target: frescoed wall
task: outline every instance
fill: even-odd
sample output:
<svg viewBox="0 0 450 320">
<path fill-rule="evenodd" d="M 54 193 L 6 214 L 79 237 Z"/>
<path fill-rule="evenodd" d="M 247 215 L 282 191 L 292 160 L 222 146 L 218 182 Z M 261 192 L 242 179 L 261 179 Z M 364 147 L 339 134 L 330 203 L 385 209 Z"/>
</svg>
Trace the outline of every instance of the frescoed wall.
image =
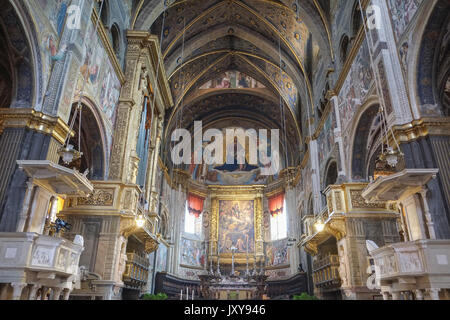
<svg viewBox="0 0 450 320">
<path fill-rule="evenodd" d="M 182 238 L 180 248 L 181 254 L 181 258 L 180 260 L 182 265 L 186 266 L 195 267 L 203 267 L 205 263 L 205 249 L 204 242 L 200 241 L 197 241 L 185 238 Z"/>
<path fill-rule="evenodd" d="M 168 252 L 167 248 L 164 244 L 160 244 L 158 247 L 156 261 L 156 269 L 155 267 L 156 272 L 162 272 L 166 271 L 167 267 L 167 252 Z"/>
<path fill-rule="evenodd" d="M 327 160 L 334 148 L 335 144 L 334 130 L 336 127 L 336 122 L 334 112 L 330 112 L 324 124 L 323 129 L 320 134 L 318 138 L 319 161 L 321 168 L 327 164 Z"/>
<path fill-rule="evenodd" d="M 282 240 L 269 242 L 266 245 L 266 266 L 271 267 L 284 266 L 289 265 L 289 250 L 287 246 L 287 239 Z"/>
<path fill-rule="evenodd" d="M 258 164 L 254 165 L 250 163 L 249 146 L 239 146 L 246 151 L 244 164 L 238 164 L 237 154 L 238 140 L 234 145 L 226 146 L 226 129 L 235 130 L 242 129 L 245 133 L 245 128 L 232 127 L 222 128 L 224 148 L 223 154 L 224 158 L 222 163 L 210 165 L 204 164 L 197 165 L 192 163 L 189 167 L 189 171 L 193 179 L 203 182 L 210 185 L 240 185 L 263 184 L 267 183 L 270 179 L 276 179 L 278 175 L 278 171 L 273 175 L 263 175 L 260 168 L 270 168 L 273 163 L 278 163 L 280 171 L 283 162 L 279 151 L 272 156 L 271 151 L 271 146 L 269 136 L 266 142 L 266 153 L 259 154 L 259 145 L 262 144 L 258 136 L 256 137 L 258 143 L 257 147 L 258 153 Z M 234 148 L 234 158 L 231 157 L 232 148 Z M 271 161 L 264 159 L 261 157 L 270 157 Z M 203 149 L 210 143 L 203 143 Z M 195 155 L 196 150 L 194 150 L 193 159 Z M 258 131 L 255 132 L 258 135 Z"/>
<path fill-rule="evenodd" d="M 272 280 L 290 278 L 288 277 L 292 276 L 291 270 L 288 268 L 284 269 L 270 270 L 266 270 L 265 274 L 268 276 L 268 280 Z"/>
<path fill-rule="evenodd" d="M 400 39 L 413 19 L 423 0 L 389 0 L 388 4 L 390 8 L 391 16 L 395 35 L 398 42 Z"/>
<path fill-rule="evenodd" d="M 252 89 L 261 88 L 265 88 L 265 86 L 256 80 L 249 76 L 241 72 L 237 71 L 227 71 L 219 77 L 213 80 L 210 80 L 202 86 L 201 85 L 200 89 L 235 89 L 248 88 Z"/>
<path fill-rule="evenodd" d="M 120 93 L 121 85 L 117 75 L 114 70 L 107 54 L 97 33 L 94 33 L 96 27 L 91 23 L 91 27 L 88 31 L 89 35 L 85 44 L 84 60 L 80 69 L 80 73 L 82 76 L 82 81 L 85 82 L 85 89 L 89 96 L 93 97 L 97 105 L 103 113 L 104 117 L 112 127 L 115 121 L 116 107 Z M 78 89 L 82 89 L 83 84 L 79 82 Z"/>
<path fill-rule="evenodd" d="M 219 200 L 219 253 L 232 253 L 231 248 L 233 247 L 237 248 L 236 253 L 254 253 L 254 200 L 248 200 L 235 201 L 227 200 Z"/>
<path fill-rule="evenodd" d="M 374 83 L 374 76 L 370 66 L 370 61 L 366 58 L 370 55 L 366 39 L 362 44 L 360 49 L 351 67 L 341 90 L 338 96 L 339 110 L 342 131 L 344 137 L 348 137 L 348 131 L 351 126 L 352 121 L 358 110 L 364 103 L 367 98 Z"/>
</svg>

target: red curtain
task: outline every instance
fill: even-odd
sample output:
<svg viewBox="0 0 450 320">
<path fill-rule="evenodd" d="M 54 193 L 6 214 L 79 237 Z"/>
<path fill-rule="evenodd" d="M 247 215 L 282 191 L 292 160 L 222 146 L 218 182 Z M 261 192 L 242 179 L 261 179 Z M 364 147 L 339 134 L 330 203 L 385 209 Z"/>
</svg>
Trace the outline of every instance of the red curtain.
<svg viewBox="0 0 450 320">
<path fill-rule="evenodd" d="M 274 217 L 283 212 L 284 200 L 284 193 L 280 193 L 282 194 L 279 194 L 269 198 L 269 208 L 270 214 Z"/>
<path fill-rule="evenodd" d="M 189 213 L 195 216 L 196 216 L 197 219 L 201 214 L 203 212 L 204 198 L 191 194 L 189 194 L 188 199 L 188 207 Z"/>
</svg>

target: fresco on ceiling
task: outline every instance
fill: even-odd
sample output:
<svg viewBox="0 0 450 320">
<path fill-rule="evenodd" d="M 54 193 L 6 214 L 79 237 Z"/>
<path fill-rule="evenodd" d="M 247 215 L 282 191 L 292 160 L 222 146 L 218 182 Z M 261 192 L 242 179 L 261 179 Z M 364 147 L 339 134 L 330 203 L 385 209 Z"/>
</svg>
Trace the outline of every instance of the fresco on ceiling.
<svg viewBox="0 0 450 320">
<path fill-rule="evenodd" d="M 204 242 L 200 241 L 192 240 L 186 238 L 182 238 L 181 243 L 181 264 L 186 266 L 195 267 L 203 267 L 205 263 L 205 249 Z"/>
<path fill-rule="evenodd" d="M 182 3 L 169 8 L 165 16 L 162 44 L 163 52 L 170 56 L 177 46 L 173 43 L 180 40 L 180 35 L 185 25 L 190 26 L 185 33 L 185 39 L 190 39 L 217 26 L 222 24 L 227 25 L 233 24 L 247 28 L 256 34 L 260 34 L 269 39 L 279 39 L 278 32 L 282 35 L 300 61 L 305 61 L 305 54 L 310 33 L 308 28 L 302 19 L 293 13 L 291 9 L 278 4 L 274 4 L 267 1 L 246 0 L 244 5 L 249 7 L 248 11 L 241 5 L 235 2 L 219 1 L 198 1 L 193 5 L 186 5 Z M 161 35 L 162 18 L 161 14 L 152 28 L 152 33 Z M 319 47 L 315 40 L 312 45 L 313 54 L 317 54 Z M 214 10 L 208 11 L 217 4 Z M 233 33 L 232 27 L 229 32 Z M 208 14 L 204 14 L 207 10 Z M 177 55 L 176 59 L 180 59 Z"/>
<path fill-rule="evenodd" d="M 298 14 L 294 13 L 288 8 L 268 2 L 256 0 L 247 0 L 246 3 L 253 8 L 262 14 L 275 29 L 282 34 L 289 44 L 293 47 L 296 54 L 300 59 L 301 61 L 305 61 L 307 44 L 310 37 L 310 32 L 307 26 Z M 319 47 L 315 41 L 312 44 L 314 54 L 318 52 Z M 292 8 L 295 13 L 303 8 L 297 8 L 297 4 L 293 3 Z M 278 39 L 278 36 L 271 38 Z"/>
<path fill-rule="evenodd" d="M 373 73 L 370 66 L 370 62 L 367 58 L 369 55 L 367 42 L 365 39 L 351 67 L 338 96 L 339 110 L 341 125 L 344 133 L 347 130 L 358 110 L 364 103 L 368 95 L 374 79 Z"/>
<path fill-rule="evenodd" d="M 237 71 L 227 71 L 214 79 L 209 81 L 200 87 L 201 90 L 210 89 L 234 89 L 251 88 L 249 89 L 265 88 L 265 86 L 256 80 L 249 76 L 241 72 Z"/>
<path fill-rule="evenodd" d="M 394 30 L 397 40 L 399 40 L 404 33 L 414 17 L 423 0 L 389 0 L 388 4 L 390 8 L 391 17 Z"/>
<path fill-rule="evenodd" d="M 226 142 L 226 129 L 236 130 L 241 129 L 245 131 L 243 127 L 227 127 L 222 130 L 223 136 L 224 150 L 223 154 L 224 158 L 222 163 L 209 165 L 203 163 L 198 165 L 193 163 L 189 167 L 189 171 L 193 180 L 199 181 L 209 185 L 242 185 L 265 184 L 278 178 L 278 174 L 270 176 L 261 174 L 261 168 L 270 168 L 273 162 L 277 161 L 282 166 L 279 151 L 272 156 L 271 149 L 270 138 L 265 142 L 267 145 L 266 153 L 262 153 L 262 157 L 271 157 L 272 161 L 265 165 L 263 163 L 268 162 L 267 158 L 262 159 L 258 152 L 258 165 L 249 164 L 249 148 L 247 142 L 247 147 L 240 145 L 245 151 L 245 164 L 237 164 L 237 152 L 239 142 L 236 140 L 234 144 L 228 146 L 229 150 L 228 153 L 225 146 Z M 194 159 L 196 153 L 201 151 L 193 150 L 192 159 Z M 257 139 L 258 142 L 257 147 L 258 151 L 261 143 L 258 136 Z M 203 142 L 203 150 L 210 143 Z M 230 158 L 232 152 L 231 148 L 234 148 L 234 158 Z M 270 130 L 267 134 L 270 135 Z"/>
<path fill-rule="evenodd" d="M 269 242 L 266 245 L 266 266 L 270 267 L 283 266 L 289 265 L 289 251 L 287 245 L 287 239 L 282 240 Z"/>
<path fill-rule="evenodd" d="M 283 97 L 292 110 L 297 110 L 298 96 L 298 90 L 294 83 L 293 79 L 282 69 L 286 66 L 282 66 L 281 73 L 279 65 L 275 65 L 266 61 L 259 59 L 253 58 L 249 58 L 261 71 L 265 73 L 266 77 L 271 80 L 272 83 L 278 87 Z"/>
<path fill-rule="evenodd" d="M 318 153 L 320 167 L 322 167 L 327 164 L 327 160 L 334 149 L 335 143 L 334 130 L 336 127 L 336 123 L 334 115 L 334 112 L 330 112 L 324 124 L 320 134 L 318 138 L 318 147 L 319 155 Z"/>
<path fill-rule="evenodd" d="M 235 253 L 253 253 L 255 248 L 254 247 L 254 200 L 248 200 L 235 201 L 231 200 L 219 200 L 219 231 L 218 235 L 219 239 L 219 253 L 232 253 L 231 248 L 236 248 Z"/>
</svg>

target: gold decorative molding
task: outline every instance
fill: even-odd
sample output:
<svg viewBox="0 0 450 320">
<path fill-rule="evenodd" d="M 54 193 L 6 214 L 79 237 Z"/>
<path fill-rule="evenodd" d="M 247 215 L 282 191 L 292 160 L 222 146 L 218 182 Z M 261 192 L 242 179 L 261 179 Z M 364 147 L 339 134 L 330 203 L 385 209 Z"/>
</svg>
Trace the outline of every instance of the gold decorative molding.
<svg viewBox="0 0 450 320">
<path fill-rule="evenodd" d="M 407 124 L 398 126 L 393 126 L 393 131 L 396 138 L 398 142 L 409 142 L 414 141 L 422 137 L 433 136 L 450 136 L 450 117 L 428 118 L 424 117 Z M 392 135 L 389 136 L 390 141 L 388 142 L 393 143 Z"/>
<path fill-rule="evenodd" d="M 50 135 L 61 144 L 64 144 L 66 138 L 69 132 L 70 128 L 60 117 L 55 117 L 27 108 L 0 108 L 0 135 L 5 128 L 20 128 L 24 127 L 42 133 Z M 71 132 L 72 137 L 75 132 Z"/>
<path fill-rule="evenodd" d="M 94 189 L 93 194 L 88 197 L 79 197 L 77 200 L 77 205 L 85 205 L 106 206 L 111 206 L 113 205 L 115 189 Z"/>
<path fill-rule="evenodd" d="M 157 249 L 159 245 L 158 241 L 154 240 L 156 239 L 148 238 L 150 239 L 146 239 L 144 246 L 145 247 L 144 250 L 146 254 L 149 254 L 157 250 Z"/>
<path fill-rule="evenodd" d="M 212 244 L 210 255 L 216 256 L 218 252 L 219 214 L 219 201 L 222 200 L 238 201 L 247 200 L 254 201 L 254 230 L 255 252 L 256 256 L 263 256 L 264 252 L 263 243 L 264 243 L 262 231 L 263 229 L 263 210 L 262 206 L 263 192 L 265 186 L 261 185 L 237 186 L 215 186 L 208 186 L 211 196 L 211 220 L 210 237 Z M 231 263 L 231 254 L 220 254 L 220 259 L 226 263 L 227 263 L 228 259 Z M 246 254 L 236 254 L 236 262 L 243 261 L 246 259 Z"/>
<path fill-rule="evenodd" d="M 338 241 L 345 237 L 347 233 L 345 223 L 344 217 L 333 217 L 325 226 L 325 230 L 329 233 L 333 235 L 337 240 Z"/>
</svg>

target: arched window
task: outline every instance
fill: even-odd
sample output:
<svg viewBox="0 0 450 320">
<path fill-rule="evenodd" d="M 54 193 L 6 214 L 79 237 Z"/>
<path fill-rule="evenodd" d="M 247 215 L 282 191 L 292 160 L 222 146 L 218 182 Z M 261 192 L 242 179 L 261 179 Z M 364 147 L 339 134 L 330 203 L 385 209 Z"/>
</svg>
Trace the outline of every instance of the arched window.
<svg viewBox="0 0 450 320">
<path fill-rule="evenodd" d="M 91 180 L 103 180 L 105 173 L 105 154 L 103 140 L 99 123 L 92 109 L 86 105 L 82 103 L 81 122 L 81 134 L 77 133 L 80 127 L 80 117 L 79 113 L 77 114 L 74 127 L 76 134 L 69 140 L 69 144 L 73 145 L 77 150 L 83 153 L 82 157 L 74 161 L 68 165 L 70 168 L 74 168 L 83 173 L 87 173 L 87 177 Z M 70 119 L 74 118 L 74 113 L 77 109 L 78 103 L 73 103 Z M 60 165 L 64 165 L 61 159 Z"/>
<path fill-rule="evenodd" d="M 344 64 L 346 62 L 348 55 L 349 44 L 350 42 L 349 37 L 346 35 L 344 35 L 341 41 L 340 48 L 340 59 L 342 64 Z"/>
<path fill-rule="evenodd" d="M 275 212 L 271 210 L 270 215 L 270 237 L 272 241 L 284 239 L 288 238 L 287 237 L 287 219 L 286 204 L 286 200 L 283 196 L 283 205 L 281 209 L 277 212 Z"/>
<path fill-rule="evenodd" d="M 185 212 L 185 219 L 184 232 L 190 234 L 195 235 L 200 237 L 202 234 L 202 216 L 204 215 L 199 215 L 197 216 L 190 212 L 189 211 L 189 206 L 188 201 L 186 201 Z"/>
<path fill-rule="evenodd" d="M 327 171 L 325 183 L 325 187 L 332 185 L 336 183 L 338 176 L 337 162 L 333 161 L 329 164 Z"/>
<path fill-rule="evenodd" d="M 120 50 L 120 31 L 118 26 L 116 25 L 118 24 L 113 24 L 111 28 L 111 34 L 112 46 L 117 58 L 119 58 Z"/>
<path fill-rule="evenodd" d="M 381 124 L 378 112 L 379 108 L 379 104 L 374 104 L 366 109 L 360 118 L 355 132 L 353 144 L 353 150 L 351 167 L 352 169 L 352 179 L 355 181 L 368 181 L 370 168 L 373 164 L 379 148 L 381 148 L 380 140 L 381 128 Z"/>
<path fill-rule="evenodd" d="M 352 28 L 353 36 L 356 36 L 358 33 L 362 25 L 362 17 L 359 4 L 359 1 L 356 1 L 354 7 L 352 17 Z"/>
<path fill-rule="evenodd" d="M 101 2 L 97 3 L 97 10 L 100 10 L 101 8 L 101 12 L 99 12 L 100 19 L 103 24 L 107 29 L 108 25 L 108 18 L 109 4 L 107 0 L 104 0 L 102 6 Z"/>
</svg>

